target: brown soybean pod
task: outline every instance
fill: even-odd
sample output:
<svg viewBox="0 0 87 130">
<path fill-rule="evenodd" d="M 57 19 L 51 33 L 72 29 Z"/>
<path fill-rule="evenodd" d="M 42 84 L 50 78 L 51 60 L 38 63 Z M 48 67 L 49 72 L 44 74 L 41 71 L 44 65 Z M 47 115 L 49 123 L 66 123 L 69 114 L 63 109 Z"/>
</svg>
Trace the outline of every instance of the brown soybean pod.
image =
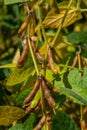
<svg viewBox="0 0 87 130">
<path fill-rule="evenodd" d="M 76 55 L 73 60 L 72 68 L 73 67 L 75 67 L 78 61 L 78 55 Z"/>
<path fill-rule="evenodd" d="M 59 94 L 57 93 L 59 93 L 58 90 L 59 89 L 54 88 L 54 87 L 48 80 L 44 78 L 45 81 L 49 89 L 55 93 Z"/>
<path fill-rule="evenodd" d="M 27 58 L 29 50 L 29 48 L 28 44 L 27 39 L 24 39 L 23 44 L 23 51 L 21 56 L 18 61 L 18 66 L 19 68 L 23 67 L 24 64 Z"/>
<path fill-rule="evenodd" d="M 34 53 L 36 57 L 40 62 L 44 62 L 44 58 L 43 57 L 37 49 L 36 46 L 35 42 L 32 41 L 31 43 Z"/>
<path fill-rule="evenodd" d="M 44 58 L 43 57 L 39 52 L 40 51 L 36 51 L 36 53 L 35 53 L 37 58 L 40 62 L 44 62 Z"/>
<path fill-rule="evenodd" d="M 36 127 L 35 126 L 34 130 L 41 130 L 41 128 L 42 128 L 44 124 L 46 119 L 45 116 L 43 116 Z"/>
<path fill-rule="evenodd" d="M 44 93 L 44 95 L 46 99 L 48 102 L 48 103 L 51 107 L 55 107 L 56 105 L 55 101 L 52 97 L 49 90 L 47 85 L 45 81 L 44 80 L 43 78 L 42 81 L 42 86 Z"/>
<path fill-rule="evenodd" d="M 24 101 L 24 104 L 27 104 L 28 103 L 32 100 L 36 93 L 39 88 L 40 84 L 40 80 L 38 79 L 37 79 L 34 85 L 34 87 L 30 94 L 28 95 Z"/>
<path fill-rule="evenodd" d="M 19 34 L 23 32 L 26 28 L 30 20 L 30 15 L 28 15 L 28 16 L 22 24 L 18 31 Z"/>
<path fill-rule="evenodd" d="M 53 56 L 52 51 L 50 46 L 48 49 L 48 59 L 49 65 L 54 74 L 58 74 L 56 73 L 58 72 L 54 64 Z"/>
</svg>

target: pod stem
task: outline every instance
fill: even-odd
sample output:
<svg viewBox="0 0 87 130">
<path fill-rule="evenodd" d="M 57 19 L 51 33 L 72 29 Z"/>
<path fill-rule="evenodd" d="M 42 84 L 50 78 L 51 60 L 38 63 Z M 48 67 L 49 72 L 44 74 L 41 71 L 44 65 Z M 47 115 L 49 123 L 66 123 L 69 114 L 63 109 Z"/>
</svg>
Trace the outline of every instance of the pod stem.
<svg viewBox="0 0 87 130">
<path fill-rule="evenodd" d="M 54 38 L 51 45 L 53 47 L 56 42 L 57 39 L 62 28 L 64 22 L 69 10 L 73 0 L 70 0 L 65 13 L 60 25 Z"/>
<path fill-rule="evenodd" d="M 38 3 L 38 8 L 39 20 L 40 25 L 42 32 L 46 45 L 46 49 L 45 60 L 47 59 L 48 47 L 48 40 L 47 39 L 45 30 L 43 24 L 41 16 L 41 12 L 40 5 Z M 44 68 L 46 68 L 46 62 L 44 62 Z M 44 69 L 44 75 L 46 75 L 46 69 Z"/>
<path fill-rule="evenodd" d="M 29 23 L 28 26 L 28 42 L 30 50 L 30 51 L 33 61 L 37 75 L 38 77 L 40 75 L 37 64 L 34 54 L 30 41 L 29 32 Z"/>
</svg>

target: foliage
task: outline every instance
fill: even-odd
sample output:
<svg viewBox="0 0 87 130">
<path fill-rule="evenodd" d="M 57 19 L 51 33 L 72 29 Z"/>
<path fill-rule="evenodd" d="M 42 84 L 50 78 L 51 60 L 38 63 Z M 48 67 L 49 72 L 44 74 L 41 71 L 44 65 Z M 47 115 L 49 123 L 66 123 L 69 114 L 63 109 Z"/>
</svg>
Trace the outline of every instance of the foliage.
<svg viewBox="0 0 87 130">
<path fill-rule="evenodd" d="M 87 130 L 87 119 L 86 115 L 87 111 L 87 96 L 86 92 L 87 86 L 87 31 L 87 23 L 86 25 L 87 17 L 86 13 L 87 11 L 87 2 L 83 0 L 66 0 L 43 0 L 39 1 L 33 0 L 4 0 L 4 6 L 2 1 L 0 1 L 1 12 L 0 21 L 1 21 L 0 28 L 0 61 L 1 59 L 0 66 L 0 129 L 19 130 L 57 130 L 57 129 L 62 130 Z"/>
</svg>

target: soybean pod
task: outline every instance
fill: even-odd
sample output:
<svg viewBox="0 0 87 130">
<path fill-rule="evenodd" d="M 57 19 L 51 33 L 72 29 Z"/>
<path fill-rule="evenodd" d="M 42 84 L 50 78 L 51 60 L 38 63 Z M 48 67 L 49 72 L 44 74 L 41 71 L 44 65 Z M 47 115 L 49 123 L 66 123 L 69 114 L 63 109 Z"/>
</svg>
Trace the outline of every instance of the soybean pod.
<svg viewBox="0 0 87 130">
<path fill-rule="evenodd" d="M 24 103 L 25 104 L 27 104 L 31 102 L 31 101 L 34 97 L 39 88 L 40 84 L 40 80 L 38 78 L 35 83 L 34 87 L 30 94 L 25 98 Z"/>
<path fill-rule="evenodd" d="M 28 55 L 29 51 L 29 47 L 27 39 L 25 38 L 23 41 L 23 49 L 22 54 L 18 60 L 18 66 L 19 68 L 23 67 Z"/>
<path fill-rule="evenodd" d="M 54 74 L 57 74 L 58 70 L 57 72 L 57 69 L 54 64 L 53 56 L 51 47 L 49 45 L 48 50 L 48 59 L 49 65 L 51 69 Z"/>
<path fill-rule="evenodd" d="M 40 62 L 44 62 L 44 58 L 43 57 L 37 49 L 36 47 L 36 43 L 32 41 L 31 40 L 32 49 L 33 47 L 34 54 L 38 60 Z"/>
<path fill-rule="evenodd" d="M 56 106 L 56 102 L 55 101 L 52 97 L 49 90 L 47 85 L 44 79 L 42 79 L 42 86 L 44 93 L 44 95 L 46 99 L 48 102 L 48 103 L 51 107 L 55 107 Z"/>
<path fill-rule="evenodd" d="M 57 88 L 54 87 L 48 80 L 44 78 L 45 81 L 49 89 L 55 93 L 59 93 Z"/>
</svg>

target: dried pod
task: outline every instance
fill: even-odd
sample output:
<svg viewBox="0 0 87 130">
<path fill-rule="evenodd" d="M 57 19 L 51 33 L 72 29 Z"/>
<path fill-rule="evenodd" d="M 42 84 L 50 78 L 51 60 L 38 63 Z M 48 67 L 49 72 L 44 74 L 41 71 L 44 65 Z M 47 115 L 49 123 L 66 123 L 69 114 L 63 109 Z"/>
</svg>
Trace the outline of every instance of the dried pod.
<svg viewBox="0 0 87 130">
<path fill-rule="evenodd" d="M 55 107 L 56 106 L 56 102 L 55 101 L 52 97 L 49 90 L 47 85 L 44 79 L 42 79 L 42 86 L 44 93 L 44 95 L 46 99 L 48 102 L 48 103 L 51 107 Z"/>
<path fill-rule="evenodd" d="M 83 67 L 87 66 L 87 64 L 84 57 L 81 56 L 81 62 Z"/>
<path fill-rule="evenodd" d="M 49 89 L 55 93 L 59 93 L 58 90 L 59 89 L 54 88 L 54 87 L 49 81 L 44 78 L 45 81 Z"/>
<path fill-rule="evenodd" d="M 57 69 L 54 64 L 53 56 L 51 47 L 49 47 L 48 50 L 48 59 L 49 65 L 54 74 L 57 74 L 58 73 Z"/>
<path fill-rule="evenodd" d="M 37 58 L 40 62 L 44 62 L 44 58 L 43 57 L 40 53 L 41 52 L 37 51 L 36 52 L 35 54 Z"/>
<path fill-rule="evenodd" d="M 43 57 L 37 49 L 36 46 L 35 42 L 31 41 L 31 43 L 34 53 L 36 57 L 40 62 L 44 62 L 44 58 Z"/>
<path fill-rule="evenodd" d="M 30 94 L 28 95 L 24 101 L 24 104 L 27 104 L 32 100 L 36 93 L 39 88 L 40 84 L 40 80 L 38 78 L 35 83 L 34 87 Z"/>
<path fill-rule="evenodd" d="M 25 20 L 21 26 L 18 31 L 19 34 L 23 32 L 26 28 L 27 27 L 30 20 L 30 15 L 28 15 L 28 16 Z"/>
<path fill-rule="evenodd" d="M 47 117 L 43 116 L 36 127 L 35 126 L 34 130 L 41 130 L 41 129 L 43 126 L 45 122 L 46 118 Z"/>
<path fill-rule="evenodd" d="M 23 44 L 23 51 L 21 56 L 18 61 L 18 66 L 19 68 L 23 67 L 24 64 L 27 58 L 29 50 L 29 47 L 27 39 L 24 39 Z"/>
<path fill-rule="evenodd" d="M 78 61 L 78 55 L 76 55 L 73 60 L 72 68 L 73 67 L 75 67 Z"/>
</svg>

